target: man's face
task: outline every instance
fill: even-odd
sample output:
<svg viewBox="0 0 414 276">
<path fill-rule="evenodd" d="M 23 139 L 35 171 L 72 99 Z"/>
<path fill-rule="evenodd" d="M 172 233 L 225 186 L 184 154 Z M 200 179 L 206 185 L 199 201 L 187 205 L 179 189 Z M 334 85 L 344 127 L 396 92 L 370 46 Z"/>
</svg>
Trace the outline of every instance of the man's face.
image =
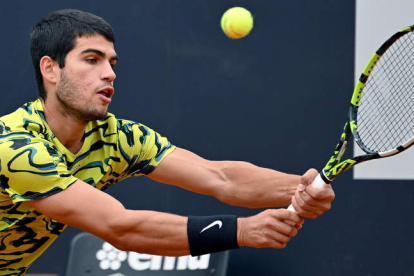
<svg viewBox="0 0 414 276">
<path fill-rule="evenodd" d="M 65 67 L 61 69 L 60 77 L 57 83 L 56 90 L 56 96 L 62 107 L 62 111 L 78 120 L 87 121 L 101 119 L 106 116 L 111 98 L 114 92 L 113 86 L 113 82 L 116 77 L 112 67 L 117 63 L 117 57 L 114 49 L 114 45 L 101 35 L 88 36 L 78 37 L 74 48 L 67 55 L 65 61 Z"/>
</svg>

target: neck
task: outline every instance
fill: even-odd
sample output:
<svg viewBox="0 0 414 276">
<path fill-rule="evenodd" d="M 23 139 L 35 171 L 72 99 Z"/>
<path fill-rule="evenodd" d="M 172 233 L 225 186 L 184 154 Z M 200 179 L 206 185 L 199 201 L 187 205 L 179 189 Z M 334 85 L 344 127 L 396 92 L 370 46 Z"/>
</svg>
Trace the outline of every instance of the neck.
<svg viewBox="0 0 414 276">
<path fill-rule="evenodd" d="M 45 116 L 48 124 L 51 130 L 55 136 L 60 142 L 63 145 L 71 152 L 75 154 L 80 150 L 83 144 L 83 138 L 86 126 L 88 122 L 79 120 L 68 114 L 62 109 L 64 108 L 59 108 L 59 103 L 51 98 L 48 98 L 47 101 L 41 100 L 43 107 Z"/>
</svg>

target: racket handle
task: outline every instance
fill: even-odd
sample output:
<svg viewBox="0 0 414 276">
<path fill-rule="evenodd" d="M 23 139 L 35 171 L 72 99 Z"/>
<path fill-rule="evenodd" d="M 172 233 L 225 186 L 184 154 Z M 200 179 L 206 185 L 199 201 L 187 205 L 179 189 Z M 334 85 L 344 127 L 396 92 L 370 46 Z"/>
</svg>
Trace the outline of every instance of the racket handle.
<svg viewBox="0 0 414 276">
<path fill-rule="evenodd" d="M 313 183 L 309 184 L 316 188 L 321 189 L 323 189 L 328 186 L 323 179 L 322 179 L 320 174 L 311 182 Z M 291 203 L 287 209 L 292 212 L 297 213 L 297 212 Z"/>
</svg>

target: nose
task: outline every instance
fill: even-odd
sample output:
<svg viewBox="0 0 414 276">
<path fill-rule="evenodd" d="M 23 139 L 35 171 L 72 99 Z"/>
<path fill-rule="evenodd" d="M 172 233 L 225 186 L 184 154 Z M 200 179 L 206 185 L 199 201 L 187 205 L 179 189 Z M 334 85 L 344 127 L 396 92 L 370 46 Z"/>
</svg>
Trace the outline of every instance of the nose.
<svg viewBox="0 0 414 276">
<path fill-rule="evenodd" d="M 107 63 L 102 74 L 102 79 L 105 80 L 106 80 L 112 83 L 115 80 L 116 76 L 116 75 L 113 69 L 111 64 L 109 63 Z"/>
</svg>

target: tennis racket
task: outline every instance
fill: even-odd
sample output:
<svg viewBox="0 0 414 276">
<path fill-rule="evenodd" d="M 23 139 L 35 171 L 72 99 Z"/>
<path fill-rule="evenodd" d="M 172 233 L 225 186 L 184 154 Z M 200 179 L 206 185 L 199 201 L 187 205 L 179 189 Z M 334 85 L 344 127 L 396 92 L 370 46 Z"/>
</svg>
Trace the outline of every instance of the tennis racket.
<svg viewBox="0 0 414 276">
<path fill-rule="evenodd" d="M 346 122 L 339 142 L 336 146 L 333 154 L 325 166 L 311 184 L 315 187 L 323 189 L 341 174 L 359 163 L 375 159 L 396 155 L 413 145 L 414 139 L 414 25 L 403 29 L 393 35 L 379 48 L 366 65 L 354 89 Z M 340 161 L 352 136 L 357 145 L 362 149 L 365 154 Z M 291 211 L 296 212 L 292 204 L 287 208 Z"/>
</svg>

